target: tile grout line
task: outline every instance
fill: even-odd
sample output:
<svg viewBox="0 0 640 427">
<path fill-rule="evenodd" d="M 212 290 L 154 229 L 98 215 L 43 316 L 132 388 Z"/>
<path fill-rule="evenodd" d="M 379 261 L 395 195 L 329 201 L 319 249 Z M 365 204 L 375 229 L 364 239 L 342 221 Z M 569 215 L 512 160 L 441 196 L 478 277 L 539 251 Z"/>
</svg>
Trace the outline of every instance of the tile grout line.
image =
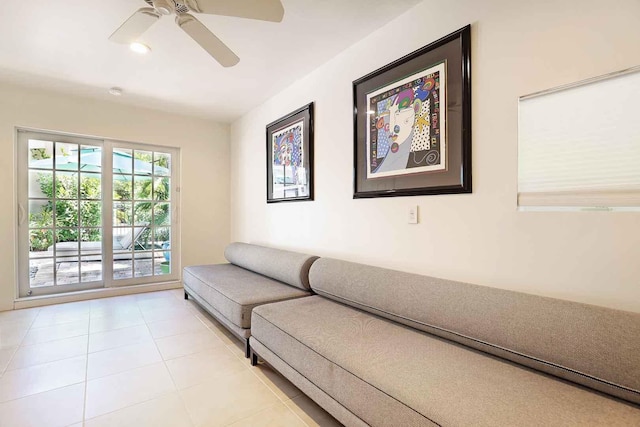
<svg viewBox="0 0 640 427">
<path fill-rule="evenodd" d="M 278 396 L 267 383 L 254 372 L 254 369 L 250 369 L 250 372 L 261 382 L 273 393 L 280 402 L 278 403 L 284 405 L 286 409 L 290 412 L 294 414 L 295 417 L 299 419 L 302 423 L 303 425 L 308 426 L 309 426 L 302 418 L 287 405 L 286 406 L 286 402 L 291 401 L 294 399 L 292 398 L 288 398 L 285 400 Z M 273 370 L 279 375 L 280 375 L 277 371 Z M 251 367 L 253 368 L 257 368 L 257 366 L 255 367 Z M 294 397 L 294 398 L 299 396 L 299 395 Z"/>
<path fill-rule="evenodd" d="M 140 342 L 136 342 L 127 344 L 119 344 L 112 347 L 101 349 L 99 350 L 89 351 L 88 354 L 94 354 L 102 352 L 107 351 L 118 349 L 120 349 L 127 346 L 134 345 L 142 343 L 144 343 L 144 341 Z M 114 330 L 99 332 L 98 333 L 110 332 L 120 330 L 132 328 L 138 328 L 145 325 L 136 325 L 131 327 Z M 91 335 L 90 333 L 89 336 Z"/>
<path fill-rule="evenodd" d="M 74 383 L 73 383 L 43 391 L 31 394 L 1 402 L 0 401 L 0 405 L 19 400 L 29 398 L 51 392 L 74 386 L 82 383 L 85 381 L 79 381 Z M 80 356 L 75 356 L 78 357 L 82 357 Z"/>
<path fill-rule="evenodd" d="M 166 368 L 171 378 L 179 398 L 185 410 L 189 417 L 189 420 L 193 426 L 197 425 L 193 418 L 191 412 L 185 402 L 180 389 L 177 386 L 174 379 L 172 374 L 167 365 L 167 361 L 189 356 L 195 353 L 185 355 L 176 357 L 170 359 L 166 359 L 162 358 Z M 193 307 L 194 306 L 189 305 L 187 309 L 191 312 L 190 314 L 195 318 L 210 332 L 221 342 L 223 347 L 231 354 L 235 356 L 231 350 L 229 350 L 227 346 L 203 320 L 197 316 Z M 152 337 L 157 346 L 156 339 Z M 181 299 L 176 296 L 177 300 L 181 301 Z M 145 319 L 145 323 L 148 328 L 148 324 Z M 162 338 L 167 338 L 166 336 Z M 231 373 L 227 375 L 232 375 Z M 240 421 L 237 420 L 233 422 Z M 175 336 L 180 334 L 176 334 Z"/>
<path fill-rule="evenodd" d="M 161 397 L 166 396 L 170 394 L 170 391 L 151 398 L 125 406 L 121 408 L 116 409 L 107 412 L 103 414 L 98 415 L 87 420 L 85 414 L 83 414 L 83 425 L 89 420 L 91 420 L 113 413 L 129 408 L 142 404 L 146 403 Z M 178 392 L 170 372 L 167 367 L 165 362 L 150 331 L 146 320 L 141 312 L 143 319 L 143 324 L 131 326 L 134 327 L 145 326 L 150 335 L 153 342 L 161 357 L 161 361 L 163 362 L 176 389 L 175 391 Z M 151 364 L 129 369 L 108 375 L 92 379 L 93 380 L 104 378 L 114 375 L 118 375 L 124 372 L 129 372 L 133 370 L 150 366 Z M 138 301 L 136 301 L 136 305 L 140 311 L 141 311 L 138 305 Z M 191 418 L 190 420 L 191 424 L 195 426 L 195 423 L 191 422 Z M 189 415 L 189 413 L 185 406 L 186 411 Z M 124 347 L 125 346 L 120 346 L 116 348 Z M 100 331 L 103 332 L 109 332 L 107 331 Z M 160 363 L 159 361 L 154 363 Z M 118 328 L 121 329 L 126 329 L 124 328 Z"/>
<path fill-rule="evenodd" d="M 7 371 L 15 356 L 17 352 L 20 348 L 35 321 L 40 314 L 41 309 L 39 308 L 37 312 L 37 314 L 32 320 L 24 336 L 23 336 L 13 352 L 6 366 L 0 374 L 0 378 L 2 378 Z M 11 399 L 14 400 L 16 399 Z"/>
<path fill-rule="evenodd" d="M 79 381 L 73 383 L 58 387 L 19 397 L 1 402 L 0 401 L 0 405 L 19 400 L 28 398 L 50 392 L 73 386 L 87 381 Z M 38 366 L 59 362 L 66 360 L 82 357 L 82 355 L 77 355 L 69 357 L 52 361 L 45 362 L 9 371 L 8 368 L 9 364 L 3 373 L 3 374 L 9 372 L 26 369 L 32 368 Z M 21 345 L 15 348 L 17 349 L 11 359 L 14 357 Z"/>
<path fill-rule="evenodd" d="M 81 423 L 84 426 L 88 420 L 86 418 L 86 408 L 88 381 L 89 383 L 88 374 L 88 363 L 89 353 L 87 347 L 87 363 L 85 375 L 85 401 L 83 410 L 83 414 Z M 142 325 L 146 327 L 146 323 L 141 323 L 143 324 L 135 325 L 95 332 L 96 334 L 120 330 L 132 327 L 138 327 Z M 128 405 L 122 408 L 120 408 L 92 418 L 93 419 L 103 416 L 134 405 Z M 92 379 L 93 380 L 107 377 L 111 375 L 116 375 L 122 373 L 120 372 Z M 144 318 L 136 300 L 136 307 L 139 312 L 143 318 L 143 322 L 144 322 Z M 88 341 L 87 346 L 89 346 L 90 338 L 91 334 L 90 325 L 89 326 Z M 121 372 L 131 371 L 137 368 L 133 368 Z M 112 348 L 108 349 L 102 350 L 100 351 L 106 351 L 114 349 Z M 117 346 L 116 348 L 121 348 L 125 346 Z M 144 403 L 148 401 L 149 400 L 144 401 L 138 403 Z M 91 354 L 98 353 L 99 351 L 91 353 Z M 102 317 L 107 317 L 105 316 L 99 316 Z M 91 314 L 90 317 L 91 320 Z"/>
<path fill-rule="evenodd" d="M 33 327 L 35 326 L 31 326 L 31 329 L 37 330 L 38 329 L 42 329 L 48 327 L 54 326 L 65 325 L 71 323 L 80 322 L 86 319 L 74 319 L 72 320 L 68 320 L 60 322 L 56 322 L 52 325 L 40 326 Z M 42 313 L 40 311 L 37 316 L 33 323 L 35 323 Z M 53 306 L 48 306 L 51 307 L 55 307 Z M 89 313 L 87 314 L 90 314 L 90 310 Z"/>
<path fill-rule="evenodd" d="M 233 424 L 248 418 L 280 404 L 284 405 L 286 409 L 290 412 L 306 426 L 309 426 L 299 415 L 286 405 L 286 402 L 292 401 L 292 400 L 300 395 L 291 398 L 283 399 L 275 393 L 269 385 L 261 378 L 254 372 L 253 366 L 250 366 L 248 370 L 252 373 L 254 377 L 258 379 L 271 393 L 275 395 L 280 402 L 246 417 L 240 419 L 235 421 L 229 425 Z M 236 346 L 234 342 L 229 345 L 225 345 L 226 348 L 237 357 L 240 358 L 228 346 L 232 345 Z M 196 316 L 205 326 L 210 329 L 203 320 Z M 247 358 L 244 358 L 240 361 L 245 362 Z"/>
<path fill-rule="evenodd" d="M 224 424 L 224 427 L 229 427 L 234 425 L 235 424 L 252 417 L 260 414 L 281 404 L 283 403 L 281 402 L 266 407 L 262 409 L 261 409 L 254 413 L 241 418 L 227 424 Z"/>
<path fill-rule="evenodd" d="M 172 374 L 168 367 L 165 359 L 161 352 L 153 335 L 149 327 L 148 323 L 145 318 L 145 325 L 161 358 L 163 364 L 165 368 L 168 373 L 174 387 L 176 393 L 182 404 L 183 408 L 189 417 L 189 421 L 192 426 L 195 426 L 196 424 L 191 413 L 188 408 L 176 384 Z"/>
<path fill-rule="evenodd" d="M 155 397 L 138 402 L 133 404 L 127 405 L 123 407 L 109 411 L 91 418 L 87 419 L 83 419 L 82 423 L 84 424 L 88 421 L 94 420 L 101 417 L 133 407 L 139 405 L 147 403 L 151 401 L 162 397 L 167 396 L 171 393 L 167 392 L 159 395 Z"/>
<path fill-rule="evenodd" d="M 6 365 L 0 373 L 0 378 L 2 378 L 5 373 L 8 372 L 9 372 L 8 369 L 15 356 L 15 355 L 20 347 L 21 346 L 18 346 L 14 347 L 10 357 L 9 358 Z"/>
<path fill-rule="evenodd" d="M 43 365 L 51 363 L 61 362 L 66 360 L 81 357 L 86 353 L 80 353 L 73 355 L 68 355 L 57 359 L 53 359 L 39 362 L 24 366 L 20 366 L 13 369 L 8 369 L 10 365 L 8 365 L 5 373 L 8 373 L 14 371 L 32 368 Z M 82 338 L 83 337 L 87 337 L 87 343 L 88 341 L 88 335 L 81 335 L 67 338 L 63 338 L 59 340 L 54 340 L 36 344 L 31 344 L 17 348 L 16 352 L 21 349 L 28 349 L 33 346 L 54 343 L 60 341 Z"/>
<path fill-rule="evenodd" d="M 124 410 L 135 406 L 147 403 L 151 401 L 162 397 L 167 396 L 171 393 L 167 392 L 159 395 L 155 397 L 138 402 L 133 404 L 127 405 L 123 407 L 106 412 L 88 419 L 83 419 L 82 423 L 84 424 L 88 421 L 94 420 L 98 418 Z"/>
<path fill-rule="evenodd" d="M 85 423 L 85 418 L 88 393 L 87 395 L 88 387 L 88 375 L 89 353 L 90 334 L 91 328 L 91 312 L 89 312 L 89 319 L 87 329 L 87 348 L 85 368 L 84 394 L 82 415 L 81 422 L 83 427 Z"/>
<path fill-rule="evenodd" d="M 294 400 L 296 398 L 290 398 L 292 399 L 289 399 L 283 403 L 287 409 L 295 415 L 304 425 L 308 427 L 312 427 L 299 415 L 289 407 L 286 403 L 286 402 L 290 402 Z M 298 396 L 295 397 L 297 398 Z"/>
</svg>

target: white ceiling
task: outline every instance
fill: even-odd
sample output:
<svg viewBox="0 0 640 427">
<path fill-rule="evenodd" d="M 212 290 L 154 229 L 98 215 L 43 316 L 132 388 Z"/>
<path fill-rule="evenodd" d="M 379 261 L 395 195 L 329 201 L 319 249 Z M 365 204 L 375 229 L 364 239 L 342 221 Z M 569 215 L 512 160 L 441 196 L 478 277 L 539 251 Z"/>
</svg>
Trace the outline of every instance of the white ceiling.
<svg viewBox="0 0 640 427">
<path fill-rule="evenodd" d="M 237 18 L 207 15 L 196 16 L 242 59 L 236 67 L 223 68 L 174 24 L 173 16 L 164 17 L 141 38 L 154 50 L 150 55 L 141 56 L 130 51 L 127 46 L 108 42 L 108 36 L 137 9 L 146 6 L 143 0 L 21 0 L 10 4 L 0 14 L 0 80 L 115 100 L 107 91 L 112 86 L 122 87 L 125 93 L 117 101 L 186 114 L 203 116 L 222 121 L 231 121 L 264 101 L 351 45 L 417 4 L 421 0 L 282 0 L 286 13 L 281 24 Z"/>
</svg>

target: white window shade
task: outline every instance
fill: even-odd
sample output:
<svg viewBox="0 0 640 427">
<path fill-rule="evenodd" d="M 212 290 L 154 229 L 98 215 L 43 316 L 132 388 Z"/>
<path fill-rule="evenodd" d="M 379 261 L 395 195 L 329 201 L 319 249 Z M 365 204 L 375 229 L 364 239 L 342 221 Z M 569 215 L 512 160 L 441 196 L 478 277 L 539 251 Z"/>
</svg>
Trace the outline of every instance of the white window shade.
<svg viewBox="0 0 640 427">
<path fill-rule="evenodd" d="M 611 75 L 521 98 L 519 104 L 518 171 L 518 207 L 599 208 L 640 208 L 640 67 Z"/>
</svg>

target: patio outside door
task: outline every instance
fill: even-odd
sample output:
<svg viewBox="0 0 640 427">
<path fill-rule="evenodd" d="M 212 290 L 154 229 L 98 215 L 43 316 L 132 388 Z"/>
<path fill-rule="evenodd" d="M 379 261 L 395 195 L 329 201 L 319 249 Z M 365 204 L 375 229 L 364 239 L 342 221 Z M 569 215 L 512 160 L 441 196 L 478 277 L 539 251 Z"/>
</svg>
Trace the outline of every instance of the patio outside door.
<svg viewBox="0 0 640 427">
<path fill-rule="evenodd" d="M 43 295 L 96 288 L 178 280 L 177 213 L 177 182 L 175 168 L 178 150 L 151 146 L 18 130 L 18 229 L 19 297 Z"/>
</svg>

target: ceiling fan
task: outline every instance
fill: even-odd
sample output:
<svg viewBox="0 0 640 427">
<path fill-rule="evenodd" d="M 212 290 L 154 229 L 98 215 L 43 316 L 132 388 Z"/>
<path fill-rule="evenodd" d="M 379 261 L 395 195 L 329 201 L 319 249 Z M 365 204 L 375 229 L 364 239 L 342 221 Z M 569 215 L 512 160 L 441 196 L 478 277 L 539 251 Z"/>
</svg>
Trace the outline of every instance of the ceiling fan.
<svg viewBox="0 0 640 427">
<path fill-rule="evenodd" d="M 150 7 L 145 7 L 138 10 L 121 25 L 109 38 L 112 42 L 130 44 L 134 42 L 162 16 L 176 14 L 175 23 L 224 67 L 230 67 L 236 65 L 239 61 L 239 57 L 204 25 L 188 12 L 238 17 L 275 22 L 281 22 L 284 14 L 284 8 L 279 0 L 144 0 Z"/>
</svg>

